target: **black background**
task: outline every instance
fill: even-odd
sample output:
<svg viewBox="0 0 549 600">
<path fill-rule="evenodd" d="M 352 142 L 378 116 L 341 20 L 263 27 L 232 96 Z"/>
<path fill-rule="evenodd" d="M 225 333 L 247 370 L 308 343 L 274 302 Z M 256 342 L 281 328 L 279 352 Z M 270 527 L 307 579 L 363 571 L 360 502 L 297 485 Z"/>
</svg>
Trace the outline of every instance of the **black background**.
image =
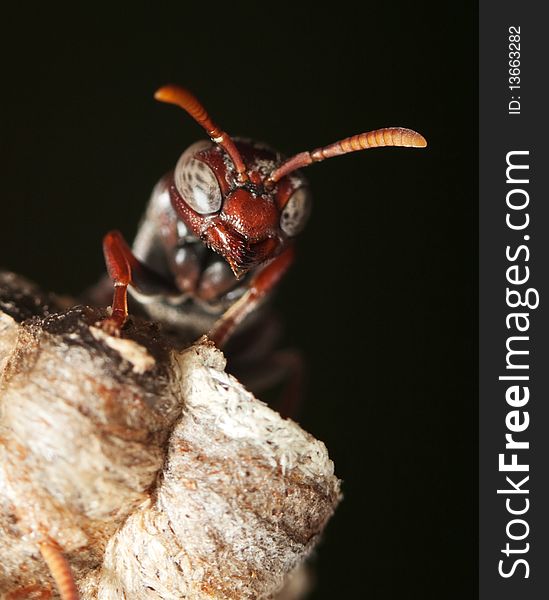
<svg viewBox="0 0 549 600">
<path fill-rule="evenodd" d="M 400 2 L 381 4 L 338 2 L 325 9 L 317 3 L 270 4 L 158 3 L 60 10 L 27 8 L 1 16 L 0 174 L 3 194 L 0 218 L 0 263 L 56 291 L 77 293 L 102 274 L 101 236 L 110 228 L 119 228 L 131 240 L 152 185 L 173 165 L 186 145 L 204 136 L 198 126 L 180 110 L 156 103 L 151 94 L 162 84 L 175 81 L 192 89 L 226 131 L 266 141 L 287 154 L 309 149 L 361 131 L 391 125 L 407 126 L 422 132 L 430 143 L 427 150 L 386 149 L 348 155 L 307 169 L 315 199 L 314 215 L 300 242 L 299 261 L 282 286 L 276 301 L 287 322 L 286 344 L 301 347 L 309 363 L 310 385 L 301 425 L 327 443 L 346 496 L 330 525 L 316 558 L 318 585 L 311 598 L 472 598 L 476 572 L 475 509 L 476 504 L 475 391 L 476 338 L 474 329 L 476 253 L 475 121 L 476 107 L 476 14 L 472 3 Z"/>
</svg>

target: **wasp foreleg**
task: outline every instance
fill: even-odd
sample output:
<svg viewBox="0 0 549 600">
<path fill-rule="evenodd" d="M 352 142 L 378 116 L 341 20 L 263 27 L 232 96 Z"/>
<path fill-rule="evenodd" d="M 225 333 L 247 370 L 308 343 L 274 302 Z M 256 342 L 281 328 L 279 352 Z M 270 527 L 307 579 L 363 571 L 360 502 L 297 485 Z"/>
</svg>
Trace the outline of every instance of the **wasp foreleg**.
<svg viewBox="0 0 549 600">
<path fill-rule="evenodd" d="M 135 257 L 132 251 L 122 235 L 119 231 L 111 231 L 103 238 L 103 250 L 108 273 L 114 287 L 114 293 L 110 317 L 101 322 L 100 326 L 108 332 L 116 335 L 124 325 L 128 317 L 127 294 L 129 284 L 145 294 L 161 294 L 168 295 L 177 293 L 175 286 L 171 285 L 160 276 Z"/>
<path fill-rule="evenodd" d="M 219 347 L 224 346 L 237 327 L 276 286 L 294 261 L 295 255 L 294 249 L 291 245 L 281 254 L 269 263 L 253 277 L 246 292 L 218 319 L 208 334 L 209 338 Z"/>
</svg>

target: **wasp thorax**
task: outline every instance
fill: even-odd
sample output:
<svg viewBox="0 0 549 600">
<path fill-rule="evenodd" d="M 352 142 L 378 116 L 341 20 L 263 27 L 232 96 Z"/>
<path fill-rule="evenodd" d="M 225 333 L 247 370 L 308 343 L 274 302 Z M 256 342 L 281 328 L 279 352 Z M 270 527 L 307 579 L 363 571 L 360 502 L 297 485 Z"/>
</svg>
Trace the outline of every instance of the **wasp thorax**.
<svg viewBox="0 0 549 600">
<path fill-rule="evenodd" d="M 196 157 L 198 153 L 211 147 L 211 142 L 201 141 L 190 146 L 181 156 L 176 166 L 174 174 L 174 181 L 178 192 L 191 209 L 200 214 L 211 214 L 219 211 L 222 205 L 222 194 L 216 177 L 212 169 L 203 161 Z"/>
</svg>

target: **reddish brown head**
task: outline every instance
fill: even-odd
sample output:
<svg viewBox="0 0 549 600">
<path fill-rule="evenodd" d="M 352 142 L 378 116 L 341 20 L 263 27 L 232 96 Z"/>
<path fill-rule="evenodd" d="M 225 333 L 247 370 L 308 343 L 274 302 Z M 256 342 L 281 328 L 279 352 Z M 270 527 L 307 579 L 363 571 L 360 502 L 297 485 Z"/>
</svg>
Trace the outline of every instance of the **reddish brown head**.
<svg viewBox="0 0 549 600">
<path fill-rule="evenodd" d="M 155 96 L 158 100 L 178 105 L 188 112 L 207 132 L 212 142 L 203 141 L 193 144 L 182 154 L 175 168 L 170 192 L 173 205 L 178 215 L 202 241 L 225 258 L 238 278 L 251 269 L 277 256 L 304 227 L 310 214 L 311 200 L 306 181 L 297 169 L 333 156 L 371 147 L 390 146 L 407 146 L 422 147 L 427 144 L 420 134 L 404 128 L 389 128 L 361 134 L 313 151 L 300 153 L 285 161 L 276 153 L 265 146 L 248 141 L 232 139 L 213 122 L 198 100 L 187 91 L 176 86 L 167 86 L 158 90 Z"/>
</svg>

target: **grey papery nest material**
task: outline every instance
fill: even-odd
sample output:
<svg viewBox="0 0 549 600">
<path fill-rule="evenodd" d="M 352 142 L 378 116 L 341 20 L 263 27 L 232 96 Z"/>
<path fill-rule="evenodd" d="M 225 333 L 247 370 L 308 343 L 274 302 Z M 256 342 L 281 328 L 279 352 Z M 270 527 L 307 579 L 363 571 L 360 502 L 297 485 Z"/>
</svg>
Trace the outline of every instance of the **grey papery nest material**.
<svg viewBox="0 0 549 600">
<path fill-rule="evenodd" d="M 285 584 L 284 599 L 299 598 L 307 585 L 298 569 L 313 548 L 340 498 L 339 484 L 324 444 L 253 397 L 236 379 L 226 373 L 224 355 L 204 338 L 183 352 L 174 348 L 153 324 L 133 319 L 121 339 L 109 336 L 93 326 L 102 314 L 82 306 L 59 312 L 55 301 L 18 276 L 0 272 L 0 591 L 5 599 L 57 597 L 57 590 L 39 550 L 40 542 L 56 543 L 71 564 L 82 599 L 246 599 L 273 598 Z"/>
</svg>

